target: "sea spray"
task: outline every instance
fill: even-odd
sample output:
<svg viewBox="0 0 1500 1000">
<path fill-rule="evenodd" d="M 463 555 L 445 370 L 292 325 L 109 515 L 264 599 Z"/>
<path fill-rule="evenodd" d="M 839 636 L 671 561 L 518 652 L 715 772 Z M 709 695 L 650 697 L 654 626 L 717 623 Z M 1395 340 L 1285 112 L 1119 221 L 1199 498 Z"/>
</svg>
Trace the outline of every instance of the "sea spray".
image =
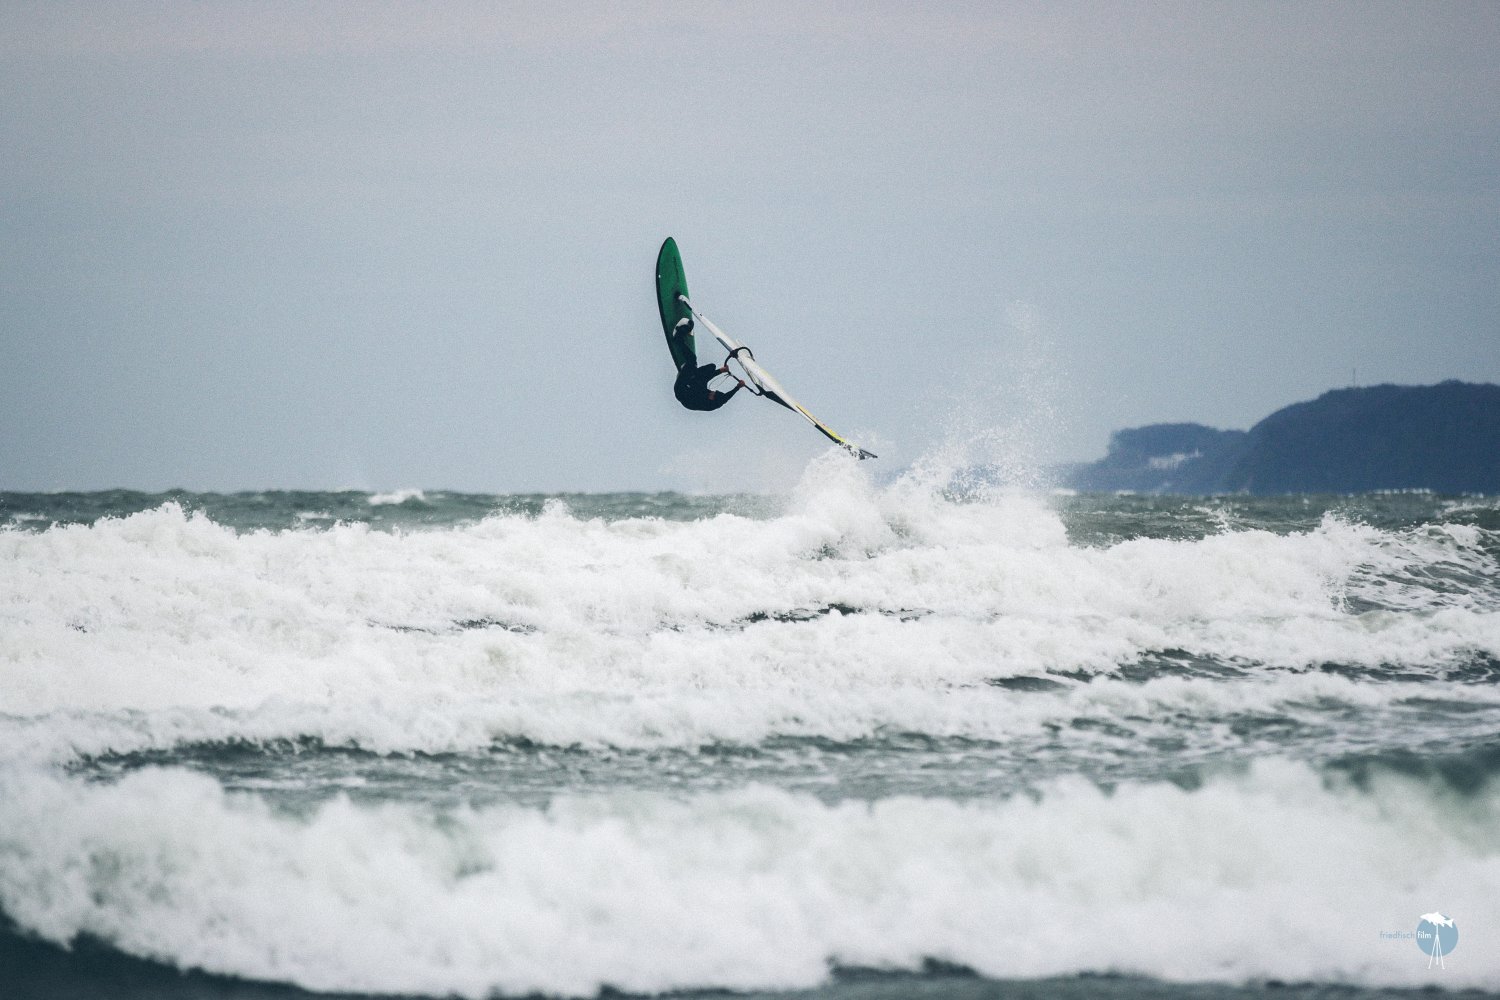
<svg viewBox="0 0 1500 1000">
<path fill-rule="evenodd" d="M 943 414 L 943 440 L 915 460 L 903 478 L 925 487 L 936 485 L 965 499 L 984 499 L 999 491 L 1042 491 L 1054 485 L 1048 463 L 1054 461 L 1058 438 L 1064 429 L 1065 415 L 1060 401 L 1065 378 L 1044 319 L 1038 307 L 1018 300 L 1005 306 L 1005 322 L 991 339 L 967 347 L 963 364 L 956 364 L 944 396 L 933 403 Z"/>
</svg>

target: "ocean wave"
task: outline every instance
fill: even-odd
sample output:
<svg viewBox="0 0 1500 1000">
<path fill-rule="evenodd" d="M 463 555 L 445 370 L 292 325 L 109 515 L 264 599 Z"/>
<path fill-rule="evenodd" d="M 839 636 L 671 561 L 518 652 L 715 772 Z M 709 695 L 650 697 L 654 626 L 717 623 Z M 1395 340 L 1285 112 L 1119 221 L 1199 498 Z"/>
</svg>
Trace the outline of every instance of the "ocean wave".
<svg viewBox="0 0 1500 1000">
<path fill-rule="evenodd" d="M 382 493 L 373 493 L 368 496 L 367 501 L 371 506 L 398 505 L 409 503 L 424 504 L 428 502 L 427 494 L 422 489 L 404 488 Z"/>
<path fill-rule="evenodd" d="M 560 745 L 691 746 L 793 735 L 850 739 L 889 729 L 998 740 L 1103 711 L 1207 717 L 1238 711 L 1280 711 L 1320 699 L 1370 710 L 1394 709 L 1418 696 L 1494 706 L 1494 684 L 1475 684 L 1467 666 L 1500 658 L 1500 579 L 1493 533 L 1473 525 L 1436 524 L 1389 531 L 1327 515 L 1310 531 L 1231 530 L 1194 539 L 1138 538 L 1105 546 L 1073 544 L 1058 513 L 1035 496 L 1004 494 L 962 503 L 911 480 L 878 487 L 850 463 L 815 463 L 798 491 L 775 516 L 583 518 L 555 499 L 530 512 L 429 530 L 379 531 L 362 524 L 240 533 L 171 503 L 138 514 L 35 531 L 0 531 L 0 744 L 8 753 L 61 758 L 190 742 L 311 738 L 383 751 L 469 749 L 516 737 Z M 1164 657 L 1213 666 L 1213 677 L 1184 668 L 1141 672 Z M 1017 692 L 1030 678 L 1052 679 L 1050 691 Z"/>
<path fill-rule="evenodd" d="M 469 694 L 434 677 L 368 692 L 354 679 L 333 697 L 271 698 L 247 707 L 225 707 L 223 694 L 205 694 L 203 706 L 161 706 L 150 710 L 62 709 L 34 715 L 0 715 L 0 754 L 11 759 L 64 764 L 80 759 L 209 744 L 267 745 L 308 740 L 382 754 L 473 752 L 520 741 L 541 746 L 636 750 L 753 747 L 781 738 L 862 741 L 898 734 L 1000 743 L 1044 740 L 1060 750 L 1118 749 L 1119 736 L 1170 742 L 1200 753 L 1258 750 L 1256 727 L 1272 720 L 1296 743 L 1307 743 L 1320 756 L 1376 740 L 1424 745 L 1447 734 L 1465 738 L 1494 731 L 1500 716 L 1500 692 L 1493 685 L 1437 680 L 1372 682 L 1327 669 L 1226 680 L 1209 676 L 1167 675 L 1135 680 L 1109 676 L 1086 679 L 1028 675 L 965 686 L 914 683 L 870 674 L 846 681 L 838 671 L 864 648 L 858 645 L 849 655 L 791 678 L 728 671 L 709 677 L 718 657 L 706 654 L 693 661 L 710 672 L 685 676 L 674 666 L 660 679 L 630 670 L 591 685 L 578 678 L 537 678 L 499 694 Z M 1331 716 L 1342 723 L 1335 733 L 1327 728 Z"/>
<path fill-rule="evenodd" d="M 700 987 L 743 989 L 810 986 L 825 980 L 831 964 L 909 970 L 935 958 L 995 977 L 1038 977 L 1088 971 L 1143 975 L 1170 981 L 1308 980 L 1371 985 L 1429 984 L 1432 976 L 1412 942 L 1382 940 L 1380 932 L 1407 929 L 1436 904 L 1458 918 L 1468 944 L 1449 956 L 1442 983 L 1454 987 L 1500 987 L 1500 952 L 1483 946 L 1500 924 L 1500 791 L 1492 779 L 1458 793 L 1451 782 L 1371 764 L 1358 776 L 1271 759 L 1188 788 L 1166 782 L 1126 784 L 1107 791 L 1077 779 L 1053 781 L 1036 794 L 967 802 L 909 797 L 833 803 L 764 786 L 703 794 L 627 793 L 560 797 L 545 807 L 426 808 L 335 799 L 306 814 L 287 813 L 184 770 L 148 768 L 104 784 L 14 766 L 0 772 L 0 908 L 22 931 L 58 943 L 88 934 L 126 952 L 177 966 L 318 989 L 484 996 L 492 992 L 590 995 L 605 987 L 644 992 Z"/>
</svg>

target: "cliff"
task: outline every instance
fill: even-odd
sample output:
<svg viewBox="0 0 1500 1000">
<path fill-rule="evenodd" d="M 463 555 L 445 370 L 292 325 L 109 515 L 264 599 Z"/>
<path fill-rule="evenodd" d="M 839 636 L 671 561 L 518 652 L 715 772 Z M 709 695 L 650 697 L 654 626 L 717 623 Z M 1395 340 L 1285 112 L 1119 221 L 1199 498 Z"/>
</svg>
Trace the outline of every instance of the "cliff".
<svg viewBox="0 0 1500 1000">
<path fill-rule="evenodd" d="M 1311 401 L 1291 405 L 1268 416 L 1247 431 L 1223 431 L 1195 424 L 1164 424 L 1113 433 L 1105 459 L 1066 470 L 1064 481 L 1073 488 L 1095 491 L 1124 490 L 1173 493 L 1347 493 L 1394 489 L 1426 489 L 1441 493 L 1500 493 L 1500 386 L 1452 381 L 1425 387 L 1387 385 L 1333 390 Z"/>
</svg>

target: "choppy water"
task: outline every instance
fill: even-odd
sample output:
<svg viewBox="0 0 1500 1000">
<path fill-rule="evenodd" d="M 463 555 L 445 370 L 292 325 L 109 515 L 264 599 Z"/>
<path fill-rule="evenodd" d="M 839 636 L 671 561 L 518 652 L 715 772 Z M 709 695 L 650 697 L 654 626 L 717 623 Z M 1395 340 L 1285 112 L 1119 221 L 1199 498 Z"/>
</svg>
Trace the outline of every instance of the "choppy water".
<svg viewBox="0 0 1500 1000">
<path fill-rule="evenodd" d="M 881 486 L 833 455 L 812 465 L 791 497 L 483 496 L 436 493 L 0 494 L 0 913 L 0 978 L 58 996 L 106 979 L 143 984 L 134 996 L 285 995 L 275 983 L 322 991 L 443 995 L 812 989 L 819 995 L 1243 995 L 1272 983 L 1500 988 L 1500 500 L 1416 495 L 1263 499 L 952 494 L 912 476 Z M 1434 970 L 1412 941 L 1387 938 L 1436 908 L 1458 921 L 1461 945 Z"/>
</svg>

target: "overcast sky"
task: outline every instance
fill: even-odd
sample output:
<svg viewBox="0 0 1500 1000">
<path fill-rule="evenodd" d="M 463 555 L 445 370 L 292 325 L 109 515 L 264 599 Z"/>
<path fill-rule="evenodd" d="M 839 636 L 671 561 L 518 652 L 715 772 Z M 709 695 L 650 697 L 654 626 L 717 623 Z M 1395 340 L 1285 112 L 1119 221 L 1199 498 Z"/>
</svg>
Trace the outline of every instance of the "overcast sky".
<svg viewBox="0 0 1500 1000">
<path fill-rule="evenodd" d="M 653 260 L 663 237 L 677 237 L 696 304 L 742 341 L 812 410 L 898 467 L 947 444 L 1041 460 L 1097 458 L 1112 429 L 1171 420 L 1244 428 L 1279 407 L 1351 383 L 1500 380 L 1500 3 L 596 4 L 0 3 L 0 489 L 425 487 L 475 490 L 782 489 L 827 442 L 787 412 L 749 397 L 710 415 L 680 409 L 654 303 Z"/>
</svg>

